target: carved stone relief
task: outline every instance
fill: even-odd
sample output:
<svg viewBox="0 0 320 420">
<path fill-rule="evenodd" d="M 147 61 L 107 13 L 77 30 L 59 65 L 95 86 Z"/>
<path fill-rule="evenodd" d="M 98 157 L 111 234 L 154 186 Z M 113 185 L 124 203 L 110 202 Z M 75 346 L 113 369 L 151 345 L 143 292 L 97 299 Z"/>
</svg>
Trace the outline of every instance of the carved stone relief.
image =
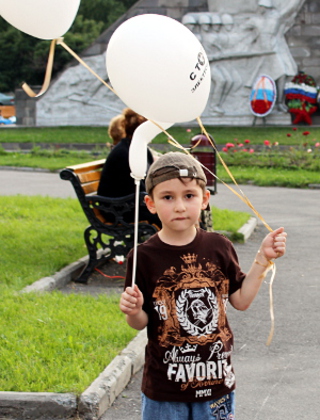
<svg viewBox="0 0 320 420">
<path fill-rule="evenodd" d="M 285 82 L 297 73 L 298 68 L 291 54 L 285 38 L 286 31 L 292 26 L 295 17 L 305 0 L 288 0 L 282 2 L 274 0 L 255 0 L 255 12 L 248 13 L 249 8 L 253 6 L 253 2 L 245 2 L 214 0 L 208 1 L 210 11 L 215 7 L 217 11 L 211 11 L 203 13 L 189 13 L 182 17 L 182 21 L 198 38 L 204 47 L 210 62 L 212 85 L 208 105 L 203 115 L 207 121 L 216 117 L 222 118 L 250 114 L 249 101 L 250 91 L 257 77 L 263 74 L 270 76 L 276 83 L 278 95 L 277 104 L 274 113 L 286 113 L 286 108 L 283 102 L 283 94 Z"/>
<path fill-rule="evenodd" d="M 202 0 L 147 0 L 146 3 L 138 2 L 139 8 L 133 8 L 128 17 L 141 13 L 162 13 L 180 20 L 196 35 L 205 48 L 210 61 L 212 80 L 212 86 L 207 106 L 201 117 L 204 124 L 223 125 L 252 124 L 254 118 L 250 110 L 249 99 L 252 86 L 256 78 L 262 74 L 268 75 L 274 79 L 278 88 L 278 102 L 269 116 L 267 122 L 277 124 L 291 124 L 289 113 L 283 112 L 282 92 L 285 81 L 297 73 L 297 66 L 291 54 L 284 35 L 293 24 L 296 16 L 305 0 L 207 0 L 207 4 Z M 79 63 L 67 68 L 52 84 L 48 92 L 36 102 L 37 125 L 107 125 L 110 120 L 125 107 L 122 101 L 118 98 Z M 85 56 L 85 61 L 97 74 L 108 82 L 105 64 L 105 54 Z M 109 31 L 105 39 L 110 39 L 113 29 Z M 188 13 L 188 10 L 197 10 L 197 12 Z M 145 9 L 141 8 L 145 3 Z"/>
</svg>

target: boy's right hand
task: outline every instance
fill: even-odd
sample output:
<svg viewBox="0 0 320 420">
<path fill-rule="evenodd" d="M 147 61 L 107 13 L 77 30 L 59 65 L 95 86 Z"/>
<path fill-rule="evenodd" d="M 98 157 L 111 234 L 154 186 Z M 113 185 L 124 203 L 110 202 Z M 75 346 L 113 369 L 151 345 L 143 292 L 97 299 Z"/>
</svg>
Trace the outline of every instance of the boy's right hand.
<svg viewBox="0 0 320 420">
<path fill-rule="evenodd" d="M 137 285 L 135 285 L 133 289 L 132 287 L 127 287 L 123 293 L 121 294 L 120 303 L 119 305 L 122 312 L 127 315 L 132 316 L 134 316 L 138 314 L 142 309 L 143 303 L 144 301 L 143 296 Z"/>
</svg>

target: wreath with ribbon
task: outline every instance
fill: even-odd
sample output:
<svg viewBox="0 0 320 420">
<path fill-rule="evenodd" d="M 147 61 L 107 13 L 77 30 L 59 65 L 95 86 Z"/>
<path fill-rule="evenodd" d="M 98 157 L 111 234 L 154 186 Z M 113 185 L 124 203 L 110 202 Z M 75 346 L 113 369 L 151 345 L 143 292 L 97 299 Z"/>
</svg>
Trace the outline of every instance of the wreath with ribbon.
<svg viewBox="0 0 320 420">
<path fill-rule="evenodd" d="M 294 117 L 292 124 L 297 124 L 300 122 L 305 122 L 311 126 L 312 122 L 311 115 L 316 112 L 318 108 L 317 101 L 318 89 L 315 81 L 313 77 L 304 73 L 305 72 L 300 72 L 290 82 L 286 83 L 285 88 L 285 94 L 286 102 L 289 111 Z"/>
</svg>

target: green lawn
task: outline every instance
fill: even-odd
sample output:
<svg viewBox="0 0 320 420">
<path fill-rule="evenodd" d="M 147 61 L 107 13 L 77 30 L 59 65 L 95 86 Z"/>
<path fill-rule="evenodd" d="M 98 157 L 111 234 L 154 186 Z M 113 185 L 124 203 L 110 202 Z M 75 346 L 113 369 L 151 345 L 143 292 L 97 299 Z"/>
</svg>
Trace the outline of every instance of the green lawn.
<svg viewBox="0 0 320 420">
<path fill-rule="evenodd" d="M 137 333 L 126 324 L 118 305 L 119 297 L 115 295 L 101 295 L 97 297 L 75 294 L 65 295 L 59 292 L 55 292 L 44 294 L 13 294 L 8 292 L 2 292 L 0 308 L 0 391 L 49 392 L 73 392 L 77 394 L 82 393 Z"/>
<path fill-rule="evenodd" d="M 0 128 L 0 143 L 12 142 L 16 142 L 37 144 L 42 143 L 63 144 L 82 143 L 103 145 L 110 140 L 107 133 L 107 127 L 48 127 L 42 128 L 38 127 L 22 128 Z M 271 127 L 265 126 L 253 127 L 214 127 L 206 126 L 207 132 L 213 136 L 217 144 L 224 144 L 228 142 L 244 142 L 247 138 L 254 144 L 262 144 L 266 139 L 273 143 L 277 142 L 281 145 L 298 145 L 305 141 L 320 141 L 320 127 Z M 181 127 L 175 126 L 168 129 L 169 134 L 182 144 L 189 144 L 192 137 L 200 132 L 200 127 Z M 155 144 L 162 144 L 167 142 L 167 136 L 162 132 L 151 142 Z M 311 133 L 308 135 L 302 135 L 307 132 Z M 286 136 L 290 133 L 290 137 Z"/>
<path fill-rule="evenodd" d="M 105 158 L 110 151 L 106 148 L 102 149 L 98 152 L 94 151 L 89 153 L 85 151 L 71 151 L 64 149 L 40 149 L 36 147 L 29 153 L 24 153 L 19 151 L 15 152 L 7 152 L 3 150 L 0 150 L 0 166 L 37 168 L 46 169 L 52 171 L 56 171 L 62 169 L 67 166 L 71 166 L 77 164 L 89 161 Z"/>
</svg>

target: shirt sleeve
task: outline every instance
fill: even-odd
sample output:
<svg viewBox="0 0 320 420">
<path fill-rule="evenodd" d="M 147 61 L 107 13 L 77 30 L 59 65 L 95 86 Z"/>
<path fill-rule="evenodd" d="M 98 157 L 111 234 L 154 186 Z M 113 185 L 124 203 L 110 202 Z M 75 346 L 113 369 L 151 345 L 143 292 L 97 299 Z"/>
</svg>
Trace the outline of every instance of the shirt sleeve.
<svg viewBox="0 0 320 420">
<path fill-rule="evenodd" d="M 133 250 L 130 250 L 127 256 L 127 260 L 126 275 L 124 289 L 127 287 L 131 287 L 132 285 L 132 276 L 133 254 Z"/>
<path fill-rule="evenodd" d="M 144 303 L 142 308 L 146 313 L 150 313 L 151 310 L 150 305 L 150 301 L 151 297 L 150 293 L 152 293 L 152 287 L 146 277 L 143 269 L 139 269 L 139 265 L 138 263 L 136 274 L 135 282 L 139 289 L 143 295 L 144 299 Z M 132 286 L 133 270 L 133 249 L 128 253 L 127 260 L 127 266 L 126 273 L 125 284 L 124 288 Z M 139 254 L 138 259 L 139 261 Z M 141 260 L 141 254 L 140 257 Z"/>
<path fill-rule="evenodd" d="M 247 274 L 243 272 L 240 267 L 238 257 L 236 252 L 232 243 L 228 239 L 228 252 L 227 271 L 227 275 L 230 281 L 229 292 L 229 296 L 241 288 L 241 286 Z"/>
</svg>

